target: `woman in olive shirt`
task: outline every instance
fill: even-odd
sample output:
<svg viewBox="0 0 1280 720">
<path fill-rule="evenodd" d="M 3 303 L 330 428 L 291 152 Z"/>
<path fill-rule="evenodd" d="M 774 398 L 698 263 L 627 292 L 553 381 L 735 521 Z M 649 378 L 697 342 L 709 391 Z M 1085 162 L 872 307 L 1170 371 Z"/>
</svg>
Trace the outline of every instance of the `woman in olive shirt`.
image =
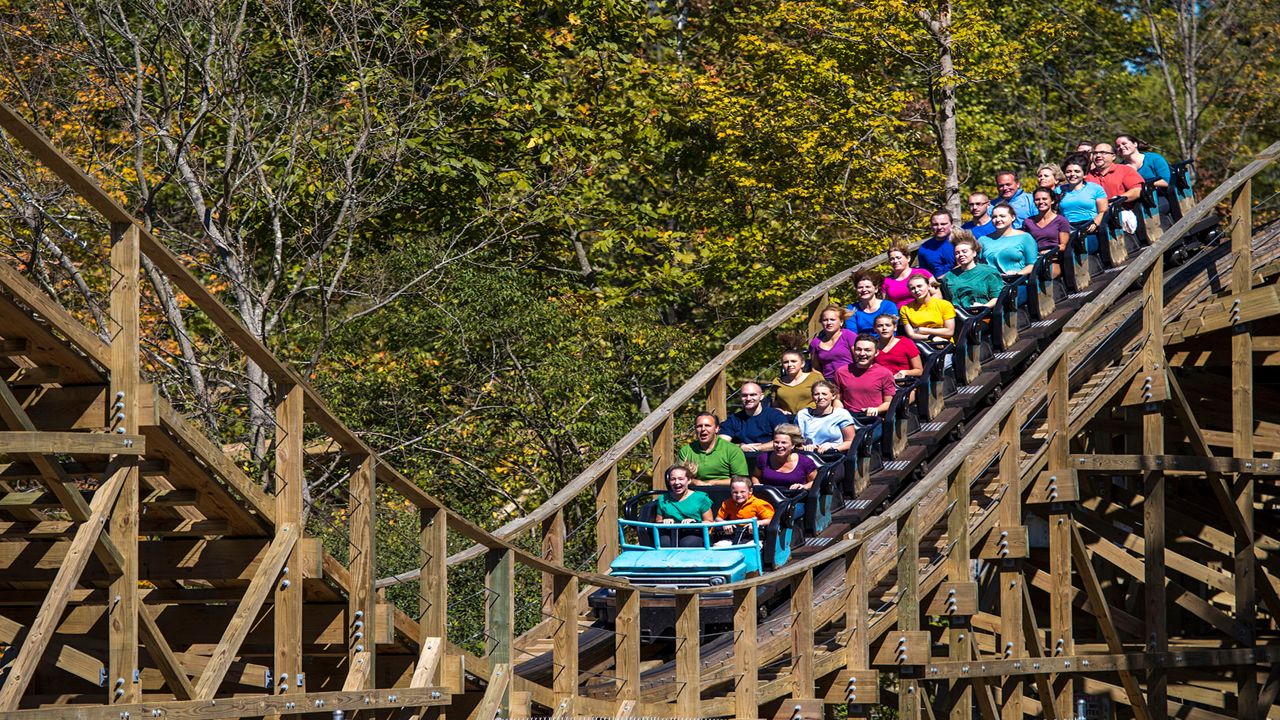
<svg viewBox="0 0 1280 720">
<path fill-rule="evenodd" d="M 815 383 L 823 379 L 822 373 L 804 370 L 804 357 L 799 350 L 787 350 L 781 356 L 781 375 L 772 381 L 773 389 L 773 407 L 793 415 L 805 407 L 813 408 L 812 388 Z"/>
</svg>

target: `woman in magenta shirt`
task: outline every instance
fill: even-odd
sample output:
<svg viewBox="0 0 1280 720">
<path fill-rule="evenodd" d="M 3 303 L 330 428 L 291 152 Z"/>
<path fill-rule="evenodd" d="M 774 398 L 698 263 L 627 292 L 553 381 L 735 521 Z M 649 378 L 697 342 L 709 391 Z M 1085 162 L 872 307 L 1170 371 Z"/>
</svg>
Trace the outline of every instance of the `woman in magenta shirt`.
<svg viewBox="0 0 1280 720">
<path fill-rule="evenodd" d="M 820 321 L 823 329 L 811 340 L 808 347 L 811 367 L 819 371 L 829 380 L 833 379 L 837 370 L 852 363 L 852 352 L 856 335 L 842 326 L 844 318 L 844 311 L 836 305 L 829 305 L 821 312 Z"/>
<path fill-rule="evenodd" d="M 879 349 L 874 362 L 884 367 L 894 374 L 895 381 L 918 377 L 922 374 L 923 368 L 919 350 L 912 340 L 896 335 L 898 324 L 898 317 L 888 314 L 882 314 L 875 319 L 874 330 L 878 340 Z"/>
<path fill-rule="evenodd" d="M 932 274 L 925 270 L 910 267 L 909 249 L 904 245 L 893 245 L 886 254 L 892 271 L 883 281 L 883 297 L 892 302 L 900 308 L 914 300 L 907 287 L 907 282 L 913 274 L 921 274 L 930 280 L 931 286 L 935 282 Z"/>
</svg>

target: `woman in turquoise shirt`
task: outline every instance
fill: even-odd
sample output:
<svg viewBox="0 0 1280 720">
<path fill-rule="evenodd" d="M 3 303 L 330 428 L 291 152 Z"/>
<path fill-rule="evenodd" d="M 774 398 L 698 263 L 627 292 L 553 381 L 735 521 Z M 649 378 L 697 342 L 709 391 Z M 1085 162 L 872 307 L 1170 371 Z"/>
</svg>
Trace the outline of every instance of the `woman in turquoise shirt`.
<svg viewBox="0 0 1280 720">
<path fill-rule="evenodd" d="M 1098 248 L 1096 232 L 1108 208 L 1108 201 L 1105 190 L 1101 186 L 1084 180 L 1088 157 L 1082 153 L 1071 154 L 1064 162 L 1063 167 L 1065 180 L 1060 186 L 1059 212 L 1070 222 L 1073 229 L 1084 229 L 1087 234 L 1085 242 L 1087 252 L 1097 252 Z"/>
<path fill-rule="evenodd" d="M 1171 170 L 1166 158 L 1157 153 L 1146 151 L 1148 146 L 1130 135 L 1122 134 L 1116 137 L 1115 147 L 1118 161 L 1135 168 L 1148 186 L 1167 188 L 1171 182 Z M 1168 214 L 1168 201 L 1163 193 L 1157 193 L 1161 214 Z"/>
<path fill-rule="evenodd" d="M 996 229 L 993 233 L 983 238 L 982 260 L 1005 276 L 1030 274 L 1038 257 L 1038 252 L 1034 238 L 1030 234 L 1012 227 L 1016 217 L 1012 208 L 1006 205 L 996 206 L 992 213 L 992 222 Z"/>
</svg>

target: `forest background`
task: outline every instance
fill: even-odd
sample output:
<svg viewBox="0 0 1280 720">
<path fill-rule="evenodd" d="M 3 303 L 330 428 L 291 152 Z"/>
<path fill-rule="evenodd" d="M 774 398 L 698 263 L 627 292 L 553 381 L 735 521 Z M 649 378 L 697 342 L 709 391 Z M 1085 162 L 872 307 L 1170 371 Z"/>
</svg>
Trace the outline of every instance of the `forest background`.
<svg viewBox="0 0 1280 720">
<path fill-rule="evenodd" d="M 1213 185 L 1280 135 L 1280 4 L 1161 0 L 749 1 L 718 4 L 700 0 L 456 0 L 178 0 L 162 3 L 127 0 L 0 0 L 2 96 L 124 203 L 234 309 L 249 330 L 311 377 L 344 420 L 404 472 L 472 520 L 493 528 L 535 507 L 580 471 L 739 332 L 817 281 L 883 250 L 893 240 L 922 238 L 930 212 L 976 190 L 992 191 L 994 172 L 1011 167 L 1027 176 L 1083 139 L 1110 140 L 1121 130 L 1141 137 L 1171 160 L 1195 157 L 1201 185 Z M 256 366 L 234 361 L 185 298 L 148 264 L 145 317 L 149 378 L 251 467 L 270 456 L 272 388 Z M 73 197 L 4 140 L 0 150 L 0 250 L 105 337 L 104 230 Z M 314 526 L 340 537 L 345 499 L 324 500 L 341 485 L 318 471 L 308 492 Z M 1275 177 L 1255 180 L 1262 216 L 1275 212 Z M 766 375 L 778 348 L 765 344 L 755 360 Z M 590 507 L 568 522 L 583 525 Z"/>
</svg>

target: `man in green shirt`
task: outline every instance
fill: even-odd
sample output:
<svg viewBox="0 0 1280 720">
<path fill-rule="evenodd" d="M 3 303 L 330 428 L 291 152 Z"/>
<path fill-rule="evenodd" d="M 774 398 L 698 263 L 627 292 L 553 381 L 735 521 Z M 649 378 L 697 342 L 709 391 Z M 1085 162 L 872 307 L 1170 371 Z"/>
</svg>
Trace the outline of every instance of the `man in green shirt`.
<svg viewBox="0 0 1280 720">
<path fill-rule="evenodd" d="M 680 448 L 677 455 L 679 461 L 693 465 L 695 469 L 695 484 L 727 485 L 733 477 L 749 477 L 746 458 L 742 450 L 736 445 L 719 437 L 719 421 L 713 413 L 699 413 L 695 420 L 694 433 L 694 441 Z"/>
<path fill-rule="evenodd" d="M 956 263 L 949 274 L 940 279 L 949 291 L 953 305 L 962 308 L 970 308 L 984 305 L 990 307 L 994 305 L 1005 284 L 997 271 L 990 266 L 975 262 L 982 249 L 977 240 L 960 235 L 965 232 L 961 230 L 953 240 Z"/>
</svg>

